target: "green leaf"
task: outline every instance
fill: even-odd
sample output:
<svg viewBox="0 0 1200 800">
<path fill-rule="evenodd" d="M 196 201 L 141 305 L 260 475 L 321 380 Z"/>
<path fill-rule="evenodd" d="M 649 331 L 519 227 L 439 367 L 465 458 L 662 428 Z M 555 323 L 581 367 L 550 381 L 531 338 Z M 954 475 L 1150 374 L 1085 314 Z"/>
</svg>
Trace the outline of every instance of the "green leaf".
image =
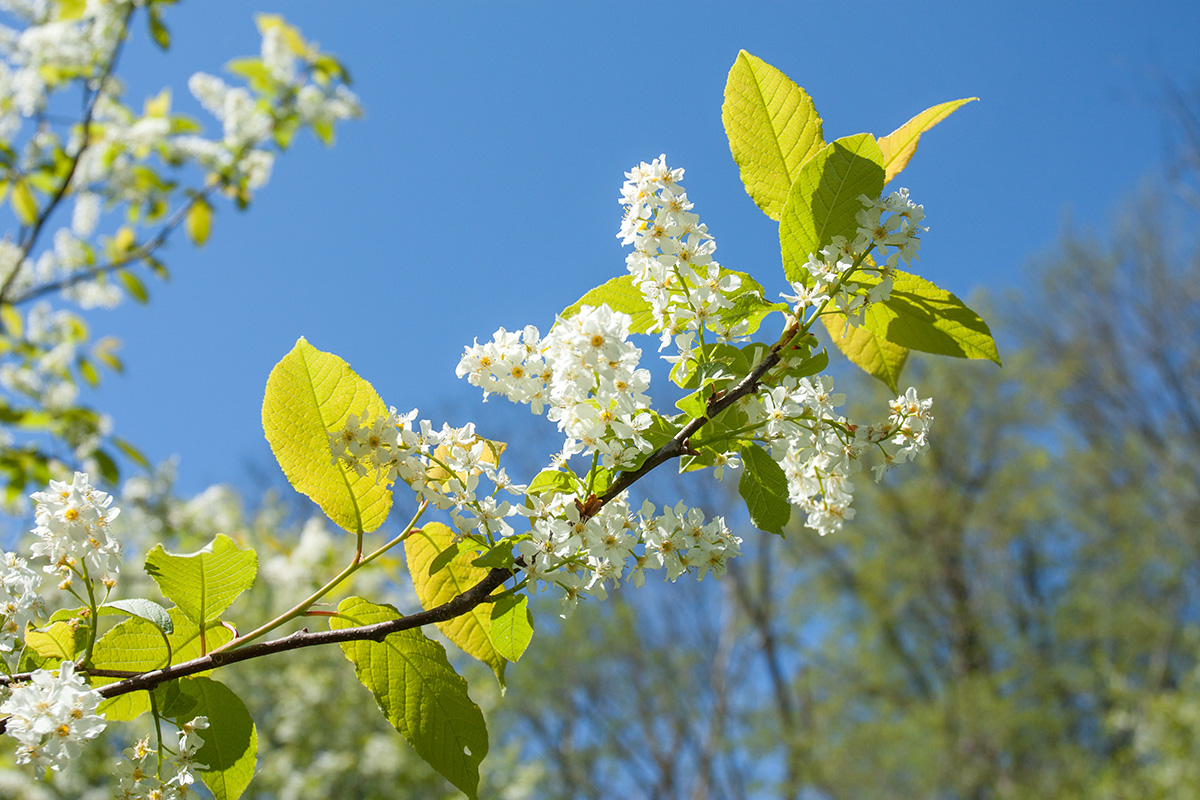
<svg viewBox="0 0 1200 800">
<path fill-rule="evenodd" d="M 194 201 L 186 216 L 185 227 L 187 235 L 196 246 L 203 246 L 210 237 L 213 212 L 212 207 L 204 197 L 197 197 Z"/>
<path fill-rule="evenodd" d="M 133 617 L 117 624 L 98 640 L 93 650 L 92 665 L 101 669 L 144 672 L 168 666 L 169 658 L 166 639 L 161 629 L 152 622 L 139 617 Z M 144 691 L 138 691 L 103 700 L 98 709 L 108 720 L 129 721 L 150 710 L 149 695 Z M 121 678 L 94 677 L 91 682 L 97 687 L 116 682 Z"/>
<path fill-rule="evenodd" d="M 575 315 L 585 304 L 596 308 L 606 303 L 612 310 L 628 314 L 632 319 L 629 333 L 645 333 L 655 324 L 651 304 L 633 283 L 631 275 L 625 274 L 612 279 L 588 292 L 575 303 L 565 309 L 560 316 L 565 319 Z"/>
<path fill-rule="evenodd" d="M 807 282 L 809 278 L 805 265 L 810 255 L 819 251 L 836 236 L 854 237 L 857 230 L 856 214 L 862 209 L 861 194 L 873 199 L 880 195 L 884 183 L 883 154 L 871 134 L 859 134 L 836 140 L 811 157 L 800 169 L 800 173 L 790 190 L 780 223 L 780 239 L 784 270 L 789 281 Z"/>
<path fill-rule="evenodd" d="M 749 444 L 742 451 L 743 471 L 738 484 L 739 493 L 746 503 L 752 523 L 761 531 L 782 535 L 782 530 L 790 518 L 791 506 L 788 497 L 787 479 L 781 467 L 767 452 L 757 445 Z"/>
<path fill-rule="evenodd" d="M 455 531 L 440 523 L 428 523 L 422 529 L 415 531 L 405 540 L 404 547 L 407 564 L 418 599 L 425 609 L 432 609 L 458 596 L 485 578 L 489 571 L 485 568 L 473 566 L 471 562 L 478 556 L 473 552 L 464 552 L 455 549 Z M 436 624 L 441 633 L 465 652 L 491 668 L 503 687 L 506 660 L 493 647 L 490 637 L 491 615 L 487 604 L 480 604 L 465 614 Z M 450 558 L 438 557 L 452 548 L 456 550 Z"/>
<path fill-rule="evenodd" d="M 100 606 L 102 615 L 106 609 L 114 611 L 133 617 L 141 618 L 150 622 L 166 634 L 171 634 L 174 630 L 174 625 L 169 613 L 164 607 L 150 600 L 140 598 L 113 601 Z"/>
<path fill-rule="evenodd" d="M 829 358 L 827 350 L 823 347 L 820 352 L 796 362 L 786 362 L 779 370 L 781 374 L 796 378 L 808 377 L 823 372 L 828 366 Z"/>
<path fill-rule="evenodd" d="M 919 351 L 962 358 L 987 359 L 1000 365 L 1001 361 L 989 328 L 979 315 L 964 304 L 955 295 L 916 275 L 895 269 L 893 287 L 890 298 L 883 302 L 872 304 L 864 314 L 864 326 L 873 333 L 896 345 Z M 871 283 L 868 278 L 858 283 Z"/>
<path fill-rule="evenodd" d="M 575 490 L 575 479 L 573 475 L 564 471 L 549 469 L 539 472 L 527 487 L 527 496 L 541 494 L 549 492 L 574 494 Z"/>
<path fill-rule="evenodd" d="M 195 762 L 206 766 L 198 770 L 203 781 L 217 800 L 234 800 L 242 794 L 254 776 L 257 750 L 257 733 L 253 720 L 241 699 L 225 685 L 207 677 L 187 677 L 178 681 L 178 692 L 163 692 L 171 699 L 162 712 L 178 724 L 185 724 L 198 715 L 208 717 L 209 727 L 202 734 L 203 744 L 196 753 Z"/>
<path fill-rule="evenodd" d="M 823 146 L 822 123 L 808 94 L 779 70 L 743 50 L 739 54 L 729 73 L 725 89 L 722 118 L 734 160 L 738 164 L 747 193 L 770 219 L 779 220 L 789 193 L 803 163 Z"/>
<path fill-rule="evenodd" d="M 491 615 L 491 640 L 497 651 L 506 659 L 515 662 L 522 656 L 532 639 L 533 633 L 533 618 L 528 609 L 528 598 L 523 595 L 503 595 L 492 604 Z"/>
<path fill-rule="evenodd" d="M 334 355 L 317 350 L 301 337 L 295 346 L 273 369 L 267 383 L 262 412 L 263 430 L 276 458 L 292 486 L 312 499 L 340 527 L 353 533 L 374 531 L 387 519 L 393 497 L 387 485 L 376 480 L 374 472 L 359 476 L 343 462 L 332 463 L 329 434 L 342 428 L 350 414 L 357 414 L 361 420 L 372 420 L 390 412 L 370 384 L 355 373 L 345 361 Z"/>
<path fill-rule="evenodd" d="M 83 356 L 78 356 L 76 362 L 80 374 L 88 385 L 94 387 L 98 386 L 100 379 L 99 374 L 95 366 L 90 360 Z"/>
<path fill-rule="evenodd" d="M 146 556 L 145 569 L 157 583 L 164 596 L 176 603 L 186 616 L 198 625 L 214 621 L 244 591 L 254 583 L 257 567 L 257 554 L 252 550 L 243 550 L 237 547 L 229 537 L 219 533 L 211 543 L 196 553 L 186 554 L 169 553 L 159 544 Z"/>
<path fill-rule="evenodd" d="M 148 303 L 148 294 L 144 285 L 139 278 L 130 271 L 126 269 L 118 269 L 116 274 L 130 296 L 134 298 L 137 303 L 144 304 Z"/>
<path fill-rule="evenodd" d="M 908 349 L 891 342 L 864 326 L 857 327 L 847 326 L 845 316 L 839 313 L 822 314 L 821 319 L 836 346 L 846 355 L 849 360 L 870 375 L 880 380 L 894 392 L 898 391 L 897 387 L 900 374 L 908 355 Z"/>
<path fill-rule="evenodd" d="M 889 182 L 904 169 L 916 151 L 921 135 L 936 125 L 960 107 L 979 98 L 973 97 L 946 102 L 927 109 L 914 117 L 892 133 L 879 139 L 879 145 L 884 156 L 885 182 Z"/>
<path fill-rule="evenodd" d="M 466 682 L 452 669 L 442 646 L 428 639 L 418 629 L 392 633 L 381 642 L 359 641 L 342 643 L 343 652 L 354 665 L 359 679 L 373 694 L 383 714 L 425 761 L 472 800 L 478 799 L 479 765 L 488 752 L 488 738 L 483 714 L 468 696 Z M 338 616 L 331 619 L 331 627 L 336 630 L 397 619 L 401 616 L 394 608 L 372 604 L 362 598 L 350 597 L 338 605 Z"/>
<path fill-rule="evenodd" d="M 29 629 L 24 632 L 24 649 L 19 667 L 22 672 L 40 668 L 56 668 L 63 660 L 74 660 L 77 653 L 81 652 L 86 645 L 88 627 L 76 621 L 57 621 L 43 629 Z"/>
<path fill-rule="evenodd" d="M 719 310 L 718 315 L 721 322 L 732 330 L 740 323 L 746 322 L 746 329 L 735 331 L 736 335 L 750 335 L 757 331 L 766 317 L 775 312 L 788 313 L 789 305 L 783 303 L 765 301 L 761 293 L 745 292 L 733 298 L 731 307 Z"/>
<path fill-rule="evenodd" d="M 101 476 L 109 483 L 115 486 L 120 482 L 119 469 L 110 455 L 105 451 L 101 449 L 97 449 L 91 454 L 95 459 L 100 470 Z"/>
<path fill-rule="evenodd" d="M 161 10 L 157 7 L 152 6 L 149 8 L 148 21 L 150 34 L 153 40 L 161 50 L 166 51 L 170 45 L 170 35 L 168 30 L 162 21 L 162 17 Z"/>
<path fill-rule="evenodd" d="M 38 210 L 37 203 L 27 181 L 19 180 L 14 183 L 10 200 L 13 209 L 19 221 L 25 226 L 31 225 L 37 220 Z"/>
<path fill-rule="evenodd" d="M 139 449 L 127 441 L 118 437 L 113 437 L 112 443 L 128 457 L 146 470 L 150 470 L 151 466 L 147 458 L 143 455 Z"/>
</svg>

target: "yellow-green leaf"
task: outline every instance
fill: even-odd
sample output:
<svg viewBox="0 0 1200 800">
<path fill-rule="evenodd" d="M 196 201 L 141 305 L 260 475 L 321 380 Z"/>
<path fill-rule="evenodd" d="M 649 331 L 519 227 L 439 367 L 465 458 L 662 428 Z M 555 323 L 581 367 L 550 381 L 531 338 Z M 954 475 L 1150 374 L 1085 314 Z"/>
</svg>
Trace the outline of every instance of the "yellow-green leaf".
<svg viewBox="0 0 1200 800">
<path fill-rule="evenodd" d="M 995 342 L 988 326 L 979 315 L 951 293 L 916 275 L 895 269 L 891 295 L 885 302 L 871 304 L 864 316 L 864 327 L 891 343 L 919 351 L 962 358 L 985 359 L 1001 364 Z M 869 275 L 856 282 L 866 284 L 873 282 Z"/>
<path fill-rule="evenodd" d="M 885 182 L 889 182 L 904 169 L 917 149 L 921 134 L 933 127 L 960 107 L 979 98 L 973 97 L 947 102 L 934 106 L 915 116 L 895 131 L 879 140 L 879 145 L 883 153 L 886 173 Z"/>
<path fill-rule="evenodd" d="M 373 471 L 361 476 L 343 462 L 333 463 L 329 434 L 342 428 L 351 413 L 367 421 L 388 413 L 388 409 L 370 384 L 356 374 L 343 359 L 313 348 L 302 336 L 295 346 L 273 369 L 267 383 L 262 412 L 264 432 L 276 458 L 292 486 L 315 501 L 333 521 L 345 530 L 356 533 L 373 531 L 385 521 L 390 510 L 393 495 L 387 485 L 377 480 Z"/>
<path fill-rule="evenodd" d="M 907 359 L 908 350 L 882 338 L 865 327 L 847 327 L 845 316 L 839 313 L 822 314 L 821 319 L 829 332 L 834 343 L 847 357 L 850 361 L 883 382 L 894 392 L 898 391 L 897 385 L 901 371 Z"/>
<path fill-rule="evenodd" d="M 822 122 L 809 95 L 778 69 L 743 50 L 739 54 L 728 75 L 722 111 L 722 118 L 734 160 L 739 165 L 742 180 L 749 195 L 771 219 L 780 220 L 789 191 L 804 161 L 823 147 Z"/>
<path fill-rule="evenodd" d="M 26 662 L 26 666 L 56 668 L 64 660 L 74 660 L 81 644 L 82 635 L 86 632 L 86 626 L 81 625 L 78 620 L 55 622 L 43 630 L 30 629 L 25 632 L 25 651 L 23 660 L 30 659 L 31 663 Z"/>
<path fill-rule="evenodd" d="M 479 765 L 490 749 L 484 716 L 468 695 L 466 681 L 453 670 L 443 647 L 414 629 L 391 633 L 381 642 L 365 640 L 345 642 L 341 646 L 345 655 L 354 665 L 358 678 L 373 694 L 383 715 L 405 738 L 425 761 L 472 800 L 478 799 Z M 337 616 L 330 618 L 331 629 L 336 630 L 399 619 L 400 615 L 393 607 L 373 604 L 361 598 L 351 597 L 339 603 Z"/>
<path fill-rule="evenodd" d="M 211 206 L 204 197 L 200 197 L 195 200 L 186 217 L 185 226 L 187 234 L 195 245 L 203 246 L 210 236 L 213 211 Z"/>
<path fill-rule="evenodd" d="M 27 181 L 19 180 L 13 186 L 10 202 L 20 222 L 24 225 L 31 225 L 36 221 L 38 212 L 37 203 Z"/>
<path fill-rule="evenodd" d="M 467 590 L 485 578 L 490 570 L 470 564 L 476 557 L 474 551 L 458 552 L 453 531 L 441 523 L 429 523 L 408 537 L 404 546 L 407 563 L 417 596 L 424 608 L 429 609 L 439 606 Z M 491 640 L 491 609 L 489 604 L 480 604 L 467 613 L 444 622 L 437 623 L 437 627 L 451 642 L 492 669 L 503 686 L 506 660 L 497 651 Z M 447 558 L 451 549 L 455 551 L 453 557 Z"/>
<path fill-rule="evenodd" d="M 134 672 L 143 672 L 167 666 L 169 660 L 166 638 L 162 631 L 149 621 L 138 617 L 133 617 L 117 624 L 98 640 L 93 651 L 93 665 L 98 668 Z M 98 709 L 110 720 L 129 721 L 150 710 L 149 695 L 144 691 L 138 691 L 103 700 Z M 97 687 L 116 682 L 119 678 L 94 677 L 92 683 Z"/>
<path fill-rule="evenodd" d="M 864 133 L 841 138 L 827 145 L 805 163 L 790 190 L 780 222 L 779 232 L 784 270 L 789 281 L 808 281 L 807 261 L 809 257 L 831 242 L 835 235 L 853 239 L 857 229 L 856 214 L 864 207 L 860 197 L 878 198 L 884 183 L 883 156 L 873 136 Z"/>
<path fill-rule="evenodd" d="M 645 333 L 653 326 L 655 321 L 651 305 L 639 288 L 633 285 L 632 275 L 626 274 L 611 279 L 605 283 L 591 290 L 559 315 L 564 319 L 572 317 L 585 305 L 596 307 L 607 304 L 612 310 L 628 314 L 631 318 L 630 333 Z"/>
</svg>

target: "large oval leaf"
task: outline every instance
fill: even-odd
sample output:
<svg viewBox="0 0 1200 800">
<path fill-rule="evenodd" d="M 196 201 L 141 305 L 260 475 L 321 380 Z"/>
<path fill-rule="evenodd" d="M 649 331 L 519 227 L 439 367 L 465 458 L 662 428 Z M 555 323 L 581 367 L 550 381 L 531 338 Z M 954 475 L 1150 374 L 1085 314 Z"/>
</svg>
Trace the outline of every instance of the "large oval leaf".
<svg viewBox="0 0 1200 800">
<path fill-rule="evenodd" d="M 483 580 L 490 570 L 470 564 L 477 557 L 474 551 L 460 552 L 455 542 L 455 533 L 448 527 L 439 523 L 429 523 L 406 538 L 404 546 L 407 563 L 417 596 L 424 608 L 431 609 L 447 602 Z M 492 618 L 490 604 L 481 604 L 465 614 L 437 624 L 438 629 L 451 641 L 467 653 L 490 667 L 503 686 L 506 660 L 496 650 L 491 639 Z"/>
<path fill-rule="evenodd" d="M 863 206 L 860 197 L 878 198 L 884 185 L 883 154 L 873 136 L 865 133 L 839 139 L 829 144 L 805 162 L 789 193 L 780 223 L 780 240 L 784 271 L 789 281 L 807 282 L 809 278 L 805 266 L 810 255 L 819 251 L 837 235 L 852 239 L 857 231 L 856 215 Z"/>
<path fill-rule="evenodd" d="M 392 500 L 391 491 L 370 472 L 361 477 L 343 463 L 333 463 L 328 434 L 341 428 L 351 413 L 368 420 L 387 413 L 388 409 L 370 384 L 355 373 L 343 359 L 314 348 L 301 336 L 293 349 L 273 368 L 267 383 L 262 412 L 264 432 L 276 458 L 292 486 L 312 499 L 340 527 L 353 533 L 373 531 L 384 522 L 390 510 Z"/>
<path fill-rule="evenodd" d="M 628 314 L 631 318 L 630 333 L 645 333 L 653 326 L 655 321 L 651 304 L 637 287 L 633 283 L 631 275 L 626 274 L 613 278 L 589 291 L 559 315 L 564 319 L 572 317 L 585 305 L 596 307 L 607 304 L 611 310 Z"/>
<path fill-rule="evenodd" d="M 479 765 L 489 749 L 486 725 L 481 710 L 469 699 L 466 683 L 449 664 L 443 647 L 414 629 L 390 634 L 382 642 L 354 641 L 341 644 L 345 656 L 354 664 L 359 679 L 373 694 L 383 714 L 424 760 L 472 800 L 478 797 Z M 357 597 L 350 597 L 339 603 L 337 616 L 330 619 L 333 630 L 372 624 L 397 619 L 401 616 L 394 608 L 374 604 Z"/>
<path fill-rule="evenodd" d="M 722 117 L 734 160 L 738 164 L 747 193 L 770 219 L 779 220 L 790 189 L 804 161 L 823 147 L 822 122 L 809 95 L 778 69 L 743 50 L 730 70 L 725 89 Z"/>
</svg>

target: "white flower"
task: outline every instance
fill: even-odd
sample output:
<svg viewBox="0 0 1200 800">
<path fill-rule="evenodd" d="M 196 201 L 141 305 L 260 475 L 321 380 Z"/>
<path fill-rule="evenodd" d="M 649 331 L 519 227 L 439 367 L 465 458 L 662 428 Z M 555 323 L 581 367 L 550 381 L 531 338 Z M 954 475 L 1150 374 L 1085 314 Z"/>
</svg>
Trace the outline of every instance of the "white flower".
<svg viewBox="0 0 1200 800">
<path fill-rule="evenodd" d="M 119 515 L 119 509 L 110 507 L 112 497 L 90 486 L 87 474 L 76 472 L 71 482 L 51 481 L 48 490 L 32 494 L 31 498 L 35 503 L 35 520 L 37 525 L 32 532 L 40 539 L 31 546 L 32 556 L 46 558 L 50 563 L 43 569 L 49 573 L 69 573 L 72 567 L 83 561 L 92 577 L 119 571 L 120 544 L 109 532 L 109 523 Z"/>
<path fill-rule="evenodd" d="M 36 766 L 60 770 L 64 762 L 80 755 L 82 741 L 94 738 L 107 726 L 104 718 L 94 713 L 101 699 L 74 671 L 74 663 L 64 659 L 56 672 L 40 669 L 34 672 L 29 683 L 15 686 L 7 700 L 0 707 L 0 713 L 7 714 L 6 733 L 18 741 L 17 763 L 32 763 Z"/>
</svg>

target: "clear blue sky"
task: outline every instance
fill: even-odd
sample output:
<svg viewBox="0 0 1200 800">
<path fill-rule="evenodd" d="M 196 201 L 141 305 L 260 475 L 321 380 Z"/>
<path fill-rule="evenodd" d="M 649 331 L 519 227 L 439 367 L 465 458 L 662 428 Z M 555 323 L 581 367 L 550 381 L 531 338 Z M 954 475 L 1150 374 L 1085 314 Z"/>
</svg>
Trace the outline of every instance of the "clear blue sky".
<svg viewBox="0 0 1200 800">
<path fill-rule="evenodd" d="M 464 343 L 531 322 L 546 331 L 556 311 L 623 269 L 617 198 L 624 169 L 662 153 L 688 172 L 684 183 L 717 244 L 721 263 L 756 274 L 772 293 L 782 288 L 775 228 L 744 194 L 720 124 L 725 73 L 742 47 L 779 67 L 810 92 L 825 122 L 826 139 L 867 130 L 882 136 L 928 105 L 965 96 L 981 97 L 930 133 L 901 181 L 926 208 L 929 227 L 919 272 L 954 292 L 1019 287 L 1023 262 L 1051 246 L 1066 219 L 1098 228 L 1163 156 L 1163 127 L 1154 96 L 1160 81 L 1200 79 L 1200 2 L 921 3 L 534 2 L 486 3 L 279 2 L 267 7 L 234 0 L 193 0 L 167 12 L 175 46 L 165 58 L 144 43 L 131 49 L 122 70 L 136 96 L 174 85 L 178 105 L 186 101 L 186 76 L 258 50 L 253 10 L 280 12 L 348 64 L 368 116 L 343 126 L 333 151 L 307 139 L 277 163 L 274 178 L 245 215 L 221 207 L 209 246 L 196 252 L 180 239 L 168 248 L 173 281 L 151 285 L 152 304 L 93 316 L 95 334 L 112 333 L 125 340 L 126 375 L 108 379 L 93 399 L 154 461 L 179 453 L 183 491 L 243 478 L 246 460 L 270 464 L 258 417 L 267 374 L 298 336 L 344 357 L 394 405 L 435 418 L 447 402 L 466 414 L 477 405 L 477 391 L 453 377 Z"/>
</svg>

